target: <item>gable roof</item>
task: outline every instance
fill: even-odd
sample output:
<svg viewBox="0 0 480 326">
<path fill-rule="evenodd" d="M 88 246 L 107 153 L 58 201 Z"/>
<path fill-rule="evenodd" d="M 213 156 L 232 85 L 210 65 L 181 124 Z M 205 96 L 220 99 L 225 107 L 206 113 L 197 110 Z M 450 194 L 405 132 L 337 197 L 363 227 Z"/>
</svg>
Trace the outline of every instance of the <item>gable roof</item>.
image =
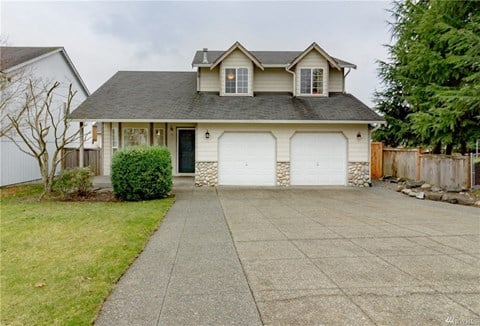
<svg viewBox="0 0 480 326">
<path fill-rule="evenodd" d="M 0 49 L 0 71 L 4 71 L 37 58 L 54 51 L 56 52 L 62 49 L 61 47 L 18 47 L 2 46 Z"/>
<path fill-rule="evenodd" d="M 263 66 L 255 56 L 244 47 L 237 41 L 227 50 L 225 51 L 213 62 L 212 63 L 210 67 L 211 71 L 213 69 L 229 55 L 234 51 L 238 49 L 239 50 L 245 54 L 254 64 L 262 70 L 264 70 Z"/>
<path fill-rule="evenodd" d="M 341 70 L 341 68 L 335 60 L 325 51 L 316 43 L 314 41 L 311 45 L 298 56 L 288 65 L 287 69 L 290 69 L 296 64 L 300 61 L 309 53 L 314 50 L 315 50 L 328 60 L 327 61 L 331 64 L 331 65 L 339 70 Z"/>
<path fill-rule="evenodd" d="M 352 95 L 341 93 L 330 93 L 329 97 L 321 98 L 303 97 L 293 97 L 289 94 L 277 94 L 259 93 L 252 97 L 222 97 L 215 93 L 197 93 L 196 88 L 196 72 L 158 72 L 122 71 L 117 73 L 81 104 L 76 110 L 71 113 L 70 118 L 76 120 L 113 121 L 135 121 L 152 122 L 156 121 L 171 122 L 200 122 L 271 122 L 283 123 L 300 122 L 345 123 L 367 123 L 384 122 L 381 117 Z"/>
<path fill-rule="evenodd" d="M 292 62 L 300 55 L 305 51 L 248 51 L 262 63 L 263 67 L 273 66 L 280 67 L 286 67 Z M 207 56 L 208 64 L 203 64 L 203 51 L 201 50 L 196 51 L 196 52 L 192 62 L 192 66 L 197 67 L 211 67 L 212 62 L 216 61 L 221 54 L 226 51 L 212 50 L 207 51 Z M 334 57 L 331 57 L 340 67 L 345 68 L 351 68 L 355 69 L 358 67 L 354 64 Z"/>
<path fill-rule="evenodd" d="M 62 54 L 77 79 L 87 95 L 91 95 L 86 85 L 63 47 L 18 47 L 2 46 L 0 49 L 0 72 L 4 73 L 10 70 L 13 70 L 22 67 L 42 58 L 59 52 Z"/>
</svg>

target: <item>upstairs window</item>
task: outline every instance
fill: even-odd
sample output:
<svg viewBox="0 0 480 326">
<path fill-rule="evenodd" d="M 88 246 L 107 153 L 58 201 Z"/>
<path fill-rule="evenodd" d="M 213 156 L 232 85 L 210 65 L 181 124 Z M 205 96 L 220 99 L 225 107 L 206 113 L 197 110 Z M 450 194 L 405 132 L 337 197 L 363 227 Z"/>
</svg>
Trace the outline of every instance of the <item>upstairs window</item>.
<svg viewBox="0 0 480 326">
<path fill-rule="evenodd" d="M 248 94 L 248 68 L 225 68 L 225 93 L 230 94 Z"/>
<path fill-rule="evenodd" d="M 323 69 L 317 68 L 310 68 L 304 69 L 302 68 L 300 72 L 300 93 L 305 94 L 314 95 L 323 94 Z"/>
</svg>

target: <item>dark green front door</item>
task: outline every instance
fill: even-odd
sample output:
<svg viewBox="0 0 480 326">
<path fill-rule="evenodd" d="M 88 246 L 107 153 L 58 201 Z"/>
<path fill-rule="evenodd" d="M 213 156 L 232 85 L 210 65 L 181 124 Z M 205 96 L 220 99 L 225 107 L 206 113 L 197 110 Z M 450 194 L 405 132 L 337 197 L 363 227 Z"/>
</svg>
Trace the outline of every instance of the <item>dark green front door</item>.
<svg viewBox="0 0 480 326">
<path fill-rule="evenodd" d="M 195 129 L 179 129 L 178 132 L 178 173 L 195 173 Z"/>
</svg>

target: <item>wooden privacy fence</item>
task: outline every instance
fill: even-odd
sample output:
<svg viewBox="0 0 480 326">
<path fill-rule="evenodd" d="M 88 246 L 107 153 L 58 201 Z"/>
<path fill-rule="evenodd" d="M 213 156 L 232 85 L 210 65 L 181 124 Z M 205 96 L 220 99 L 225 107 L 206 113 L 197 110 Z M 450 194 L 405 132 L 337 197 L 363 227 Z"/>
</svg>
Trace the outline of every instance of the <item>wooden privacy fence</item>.
<svg viewBox="0 0 480 326">
<path fill-rule="evenodd" d="M 101 173 L 100 166 L 101 168 L 101 160 L 100 149 L 84 149 L 84 166 L 90 168 L 95 175 L 100 175 Z M 62 169 L 69 169 L 79 167 L 79 149 L 70 148 L 68 149 L 64 149 L 64 154 L 63 152 L 64 157 L 62 161 Z"/>
<path fill-rule="evenodd" d="M 422 153 L 420 148 L 412 149 L 385 148 L 379 143 L 372 143 L 371 151 L 372 161 L 372 178 L 377 179 L 383 176 L 391 176 L 426 182 L 441 187 L 464 188 L 470 188 L 470 179 L 471 175 L 470 158 L 468 155 L 464 156 L 450 155 L 440 155 L 426 154 Z M 382 156 L 381 167 L 379 167 L 378 156 Z M 373 170 L 378 171 L 382 171 L 382 175 L 374 174 Z M 376 157 L 376 161 L 372 160 Z"/>
</svg>

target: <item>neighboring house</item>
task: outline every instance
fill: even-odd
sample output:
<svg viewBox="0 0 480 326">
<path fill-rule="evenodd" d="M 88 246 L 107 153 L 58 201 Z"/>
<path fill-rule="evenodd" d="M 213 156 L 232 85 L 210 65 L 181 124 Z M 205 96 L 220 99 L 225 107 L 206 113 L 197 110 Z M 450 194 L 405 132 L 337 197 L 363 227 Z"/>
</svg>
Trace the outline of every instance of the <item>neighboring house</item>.
<svg viewBox="0 0 480 326">
<path fill-rule="evenodd" d="M 354 64 L 332 57 L 315 43 L 303 51 L 249 51 L 237 42 L 225 51 L 197 51 L 192 64 L 197 72 L 118 72 L 82 104 L 70 117 L 77 121 L 98 121 L 103 123 L 103 173 L 109 176 L 112 156 L 116 149 L 134 145 L 165 145 L 171 150 L 175 176 L 195 176 L 196 185 L 352 185 L 363 186 L 370 182 L 369 161 L 370 125 L 385 122 L 381 117 L 353 96 L 345 92 L 345 77 Z"/>
<path fill-rule="evenodd" d="M 63 108 L 68 92 L 70 82 L 77 92 L 73 101 L 73 109 L 88 97 L 89 92 L 63 47 L 0 47 L 0 69 L 2 76 L 12 80 L 11 89 L 15 89 L 18 83 L 26 84 L 31 80 L 51 86 L 56 81 L 62 83 L 53 97 L 52 108 Z M 1 186 L 35 180 L 41 178 L 38 164 L 35 159 L 20 151 L 15 144 L 3 136 L 0 140 L 1 153 L 0 178 Z M 5 115 L 7 111 L 14 111 L 20 108 L 25 94 L 15 94 L 15 98 L 1 114 Z M 74 123 L 69 130 L 78 129 L 78 123 Z M 48 147 L 54 149 L 53 137 Z M 90 133 L 88 124 L 85 132 Z"/>
</svg>

